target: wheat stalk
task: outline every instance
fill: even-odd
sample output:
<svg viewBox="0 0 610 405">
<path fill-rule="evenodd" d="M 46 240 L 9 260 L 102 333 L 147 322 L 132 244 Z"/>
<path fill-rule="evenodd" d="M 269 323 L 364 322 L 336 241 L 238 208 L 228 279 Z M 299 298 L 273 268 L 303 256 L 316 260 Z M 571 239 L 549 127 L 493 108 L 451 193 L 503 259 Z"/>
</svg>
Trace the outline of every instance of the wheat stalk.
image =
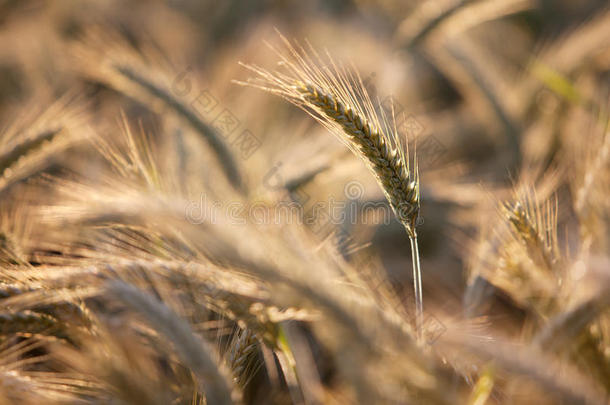
<svg viewBox="0 0 610 405">
<path fill-rule="evenodd" d="M 363 160 L 379 184 L 395 215 L 405 228 L 410 240 L 416 309 L 417 328 L 420 332 L 423 313 L 422 286 L 416 228 L 420 208 L 419 178 L 416 161 L 412 172 L 410 168 L 408 150 L 397 131 L 394 114 L 385 113 L 379 103 L 373 103 L 359 75 L 353 71 L 337 65 L 329 56 L 328 63 L 324 63 L 312 48 L 307 52 L 302 48 L 296 49 L 282 36 L 288 55 L 276 51 L 288 73 L 271 72 L 253 65 L 243 65 L 258 75 L 258 80 L 235 83 L 256 87 L 278 95 L 307 112 L 328 129 L 351 150 Z"/>
</svg>

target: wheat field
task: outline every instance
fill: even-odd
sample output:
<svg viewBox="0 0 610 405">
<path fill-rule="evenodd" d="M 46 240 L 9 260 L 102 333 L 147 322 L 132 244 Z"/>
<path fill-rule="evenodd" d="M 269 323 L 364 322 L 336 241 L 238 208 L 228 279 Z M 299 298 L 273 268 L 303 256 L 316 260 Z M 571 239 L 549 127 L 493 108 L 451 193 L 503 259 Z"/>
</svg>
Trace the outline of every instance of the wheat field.
<svg viewBox="0 0 610 405">
<path fill-rule="evenodd" d="M 610 7 L 603 0 L 331 0 L 292 1 L 130 0 L 0 0 L 0 404 L 328 404 L 483 405 L 610 404 Z"/>
</svg>

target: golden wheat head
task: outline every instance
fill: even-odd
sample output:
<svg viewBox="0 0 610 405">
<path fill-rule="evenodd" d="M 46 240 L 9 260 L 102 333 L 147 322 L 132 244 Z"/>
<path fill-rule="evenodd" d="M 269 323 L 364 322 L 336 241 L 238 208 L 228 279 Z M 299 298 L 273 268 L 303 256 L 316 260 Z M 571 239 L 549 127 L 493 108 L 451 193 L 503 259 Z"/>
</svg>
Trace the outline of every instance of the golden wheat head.
<svg viewBox="0 0 610 405">
<path fill-rule="evenodd" d="M 310 46 L 308 51 L 301 47 L 295 48 L 283 37 L 286 52 L 276 51 L 286 72 L 271 72 L 253 65 L 243 65 L 258 74 L 258 78 L 242 84 L 253 86 L 278 95 L 307 112 L 324 126 L 366 163 L 368 167 L 380 185 L 395 214 L 406 229 L 410 237 L 416 236 L 415 228 L 420 208 L 419 180 L 416 163 L 414 170 L 410 170 L 408 149 L 397 131 L 393 114 L 385 113 L 379 102 L 372 101 L 360 77 L 354 70 L 338 65 L 328 56 L 326 64 Z"/>
</svg>

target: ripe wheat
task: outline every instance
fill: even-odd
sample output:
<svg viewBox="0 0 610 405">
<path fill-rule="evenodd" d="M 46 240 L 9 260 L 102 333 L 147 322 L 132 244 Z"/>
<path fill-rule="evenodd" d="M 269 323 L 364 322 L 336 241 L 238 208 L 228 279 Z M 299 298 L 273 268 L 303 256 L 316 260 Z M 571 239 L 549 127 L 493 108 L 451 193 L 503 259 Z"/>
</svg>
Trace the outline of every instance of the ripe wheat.
<svg viewBox="0 0 610 405">
<path fill-rule="evenodd" d="M 327 63 L 323 63 L 315 50 L 311 49 L 307 52 L 302 48 L 296 49 L 282 36 L 288 55 L 277 52 L 283 66 L 287 69 L 288 73 L 273 72 L 251 65 L 243 65 L 259 76 L 258 80 L 238 84 L 250 85 L 278 95 L 307 112 L 328 129 L 351 150 L 363 160 L 379 184 L 395 215 L 405 228 L 411 243 L 414 289 L 418 330 L 420 329 L 423 313 L 422 287 L 416 228 L 420 210 L 419 178 L 416 160 L 414 170 L 410 170 L 408 149 L 404 144 L 396 128 L 396 122 L 393 109 L 387 114 L 379 103 L 373 103 L 359 75 L 351 70 L 338 65 L 331 59 Z"/>
</svg>

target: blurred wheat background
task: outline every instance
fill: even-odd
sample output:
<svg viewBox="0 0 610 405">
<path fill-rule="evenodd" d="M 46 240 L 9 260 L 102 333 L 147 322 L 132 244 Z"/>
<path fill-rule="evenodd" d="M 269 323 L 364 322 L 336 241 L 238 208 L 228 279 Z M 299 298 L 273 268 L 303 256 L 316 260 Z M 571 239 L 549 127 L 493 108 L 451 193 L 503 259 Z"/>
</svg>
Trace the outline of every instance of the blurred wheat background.
<svg viewBox="0 0 610 405">
<path fill-rule="evenodd" d="M 0 0 L 0 403 L 14 404 L 609 404 L 610 393 L 610 9 L 604 0 L 313 0 L 309 1 L 105 0 Z M 419 256 L 424 314 L 417 316 L 418 288 L 410 269 Z M 294 61 L 281 35 L 307 59 Z M 397 212 L 402 198 L 410 204 L 406 220 Z M 295 62 L 304 74 L 284 74 Z M 255 89 L 262 73 L 266 92 Z M 411 250 L 416 228 L 419 251 Z"/>
</svg>

